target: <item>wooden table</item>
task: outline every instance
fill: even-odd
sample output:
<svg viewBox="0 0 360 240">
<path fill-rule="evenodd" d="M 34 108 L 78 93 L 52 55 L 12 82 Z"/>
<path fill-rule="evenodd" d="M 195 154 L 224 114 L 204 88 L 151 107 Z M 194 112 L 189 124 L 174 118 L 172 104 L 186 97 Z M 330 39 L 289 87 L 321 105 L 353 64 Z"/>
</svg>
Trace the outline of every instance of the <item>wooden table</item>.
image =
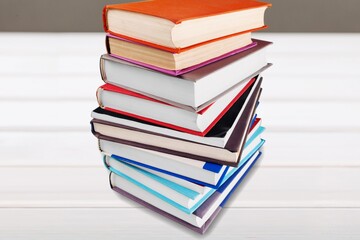
<svg viewBox="0 0 360 240">
<path fill-rule="evenodd" d="M 189 239 L 202 237 L 147 210 L 115 194 L 109 189 L 107 172 L 102 165 L 96 140 L 90 132 L 90 112 L 97 106 L 95 91 L 102 83 L 99 72 L 99 57 L 105 50 L 103 33 L 69 33 L 51 34 L 29 33 L 0 33 L 0 106 L 1 110 L 0 131 L 0 239 L 145 239 Z M 268 52 L 269 62 L 276 64 L 264 73 L 263 92 L 258 113 L 267 129 L 263 137 L 267 140 L 262 160 L 236 193 L 205 237 L 213 239 L 360 239 L 360 45 L 360 34 L 270 34 L 262 33 L 254 36 L 275 42 Z"/>
</svg>

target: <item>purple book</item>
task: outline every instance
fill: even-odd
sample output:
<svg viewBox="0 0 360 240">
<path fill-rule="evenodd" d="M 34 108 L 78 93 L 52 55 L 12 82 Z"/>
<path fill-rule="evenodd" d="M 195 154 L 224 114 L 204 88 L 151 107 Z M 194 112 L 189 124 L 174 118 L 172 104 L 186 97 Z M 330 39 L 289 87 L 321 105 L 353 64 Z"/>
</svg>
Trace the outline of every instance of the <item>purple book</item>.
<svg viewBox="0 0 360 240">
<path fill-rule="evenodd" d="M 117 55 L 112 53 L 110 47 L 109 42 L 109 38 L 119 39 L 119 40 L 131 43 L 133 44 L 145 46 L 150 48 L 149 46 L 143 45 L 137 42 L 135 42 L 109 34 L 109 35 L 106 36 L 106 44 L 107 52 L 112 56 L 117 58 L 131 63 L 137 65 L 157 71 L 174 76 L 176 76 L 184 74 L 209 64 L 220 60 L 225 58 L 250 49 L 256 46 L 257 42 L 255 41 L 243 47 L 234 50 L 219 56 L 200 63 L 187 68 L 182 69 L 178 70 L 172 70 L 166 69 L 152 65 L 132 59 Z"/>
<path fill-rule="evenodd" d="M 167 218 L 184 226 L 196 232 L 203 234 L 214 220 L 220 211 L 221 211 L 222 207 L 219 206 L 211 216 L 201 228 L 199 228 L 188 223 L 152 205 L 141 199 L 136 197 L 121 189 L 117 187 L 113 187 L 112 189 L 118 193 L 143 206 Z"/>
<path fill-rule="evenodd" d="M 224 206 L 227 201 L 231 195 L 260 157 L 261 156 L 261 152 L 254 154 L 248 162 L 241 167 L 208 199 L 193 213 L 196 217 L 203 218 L 207 213 L 213 209 L 216 202 L 218 204 L 204 224 L 200 227 L 197 227 L 185 221 L 180 218 L 170 214 L 167 212 L 149 203 L 144 200 L 137 197 L 118 187 L 113 185 L 112 180 L 113 173 L 110 173 L 109 178 L 111 188 L 118 193 L 151 210 L 186 227 L 194 231 L 202 234 L 206 232 L 206 231 Z M 222 197 L 220 200 L 220 203 L 218 199 Z"/>
</svg>

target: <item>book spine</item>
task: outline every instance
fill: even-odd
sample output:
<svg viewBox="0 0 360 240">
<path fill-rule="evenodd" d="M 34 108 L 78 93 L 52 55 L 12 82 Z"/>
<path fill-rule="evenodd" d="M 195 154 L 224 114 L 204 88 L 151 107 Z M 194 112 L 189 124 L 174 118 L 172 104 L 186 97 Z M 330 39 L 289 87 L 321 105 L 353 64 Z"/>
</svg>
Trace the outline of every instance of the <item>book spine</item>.
<svg viewBox="0 0 360 240">
<path fill-rule="evenodd" d="M 102 14 L 103 22 L 103 28 L 105 32 L 108 32 L 107 16 L 107 14 L 108 6 L 106 6 L 108 5 L 104 6 Z"/>
<path fill-rule="evenodd" d="M 107 78 L 105 68 L 105 58 L 104 60 L 103 56 L 101 56 L 99 61 L 99 65 L 100 73 L 102 79 L 105 83 L 107 82 Z"/>
<path fill-rule="evenodd" d="M 103 89 L 101 85 L 97 90 L 96 93 L 96 98 L 99 105 L 99 107 L 104 108 L 104 107 L 101 100 L 101 95 L 103 91 Z"/>
<path fill-rule="evenodd" d="M 111 50 L 109 42 L 109 37 L 110 36 L 106 35 L 105 40 L 105 44 L 107 52 L 109 55 L 111 52 Z"/>
</svg>

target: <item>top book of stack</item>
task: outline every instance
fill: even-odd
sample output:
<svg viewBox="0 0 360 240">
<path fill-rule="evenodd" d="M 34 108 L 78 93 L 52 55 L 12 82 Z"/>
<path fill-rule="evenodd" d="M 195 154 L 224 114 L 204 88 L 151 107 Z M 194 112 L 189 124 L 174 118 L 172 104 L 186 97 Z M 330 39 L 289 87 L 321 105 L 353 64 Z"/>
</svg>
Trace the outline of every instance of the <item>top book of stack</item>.
<svg viewBox="0 0 360 240">
<path fill-rule="evenodd" d="M 249 0 L 229 0 L 225 1 L 215 0 L 152 0 L 132 3 L 109 5 L 105 6 L 103 13 L 104 27 L 105 31 L 112 35 L 155 48 L 174 53 L 180 53 L 210 42 L 227 38 L 265 28 L 264 21 L 264 11 L 272 4 Z"/>
</svg>

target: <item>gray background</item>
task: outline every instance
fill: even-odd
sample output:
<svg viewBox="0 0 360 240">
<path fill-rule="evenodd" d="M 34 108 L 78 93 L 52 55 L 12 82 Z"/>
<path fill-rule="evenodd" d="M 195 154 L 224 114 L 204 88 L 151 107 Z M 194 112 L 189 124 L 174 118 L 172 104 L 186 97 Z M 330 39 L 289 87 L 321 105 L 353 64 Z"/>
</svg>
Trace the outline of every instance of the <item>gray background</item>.
<svg viewBox="0 0 360 240">
<path fill-rule="evenodd" d="M 108 0 L 104 1 L 98 0 L 0 0 L 0 31 L 30 31 L 41 32 L 45 31 L 56 32 L 91 32 L 102 31 L 102 21 L 101 17 L 102 7 L 106 4 L 124 2 L 124 0 Z M 268 0 L 274 5 L 266 14 L 266 23 L 271 26 L 267 31 L 278 32 L 360 32 L 360 23 L 359 18 L 360 0 Z"/>
</svg>

